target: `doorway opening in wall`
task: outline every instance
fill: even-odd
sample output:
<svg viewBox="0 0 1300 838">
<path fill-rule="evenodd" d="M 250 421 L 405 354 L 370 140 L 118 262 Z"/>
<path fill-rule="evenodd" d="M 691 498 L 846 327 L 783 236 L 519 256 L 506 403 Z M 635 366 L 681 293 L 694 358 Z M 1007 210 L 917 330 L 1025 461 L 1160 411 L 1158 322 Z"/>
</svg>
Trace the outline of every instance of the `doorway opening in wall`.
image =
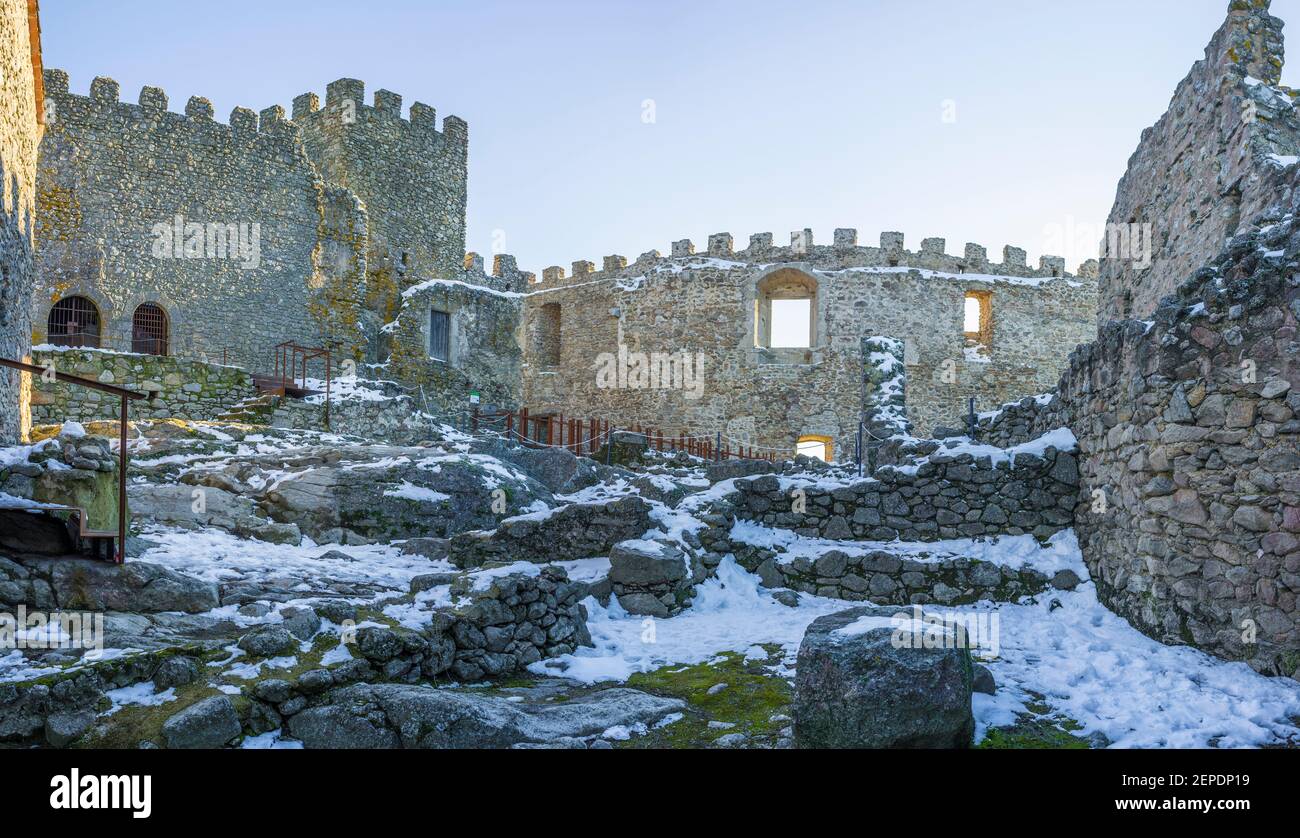
<svg viewBox="0 0 1300 838">
<path fill-rule="evenodd" d="M 133 316 L 132 339 L 132 351 L 136 353 L 164 356 L 169 355 L 168 322 L 166 313 L 158 304 L 147 302 L 136 307 Z"/>
<path fill-rule="evenodd" d="M 98 348 L 100 344 L 100 316 L 97 306 L 87 298 L 79 296 L 69 296 L 60 300 L 51 308 L 47 321 L 47 339 L 50 344 L 72 347 L 87 347 Z"/>
<path fill-rule="evenodd" d="M 964 354 L 967 360 L 988 360 L 992 347 L 992 314 L 991 310 L 992 294 L 986 291 L 967 291 L 964 298 L 963 319 Z"/>
<path fill-rule="evenodd" d="M 450 359 L 450 319 L 448 311 L 431 310 L 429 326 L 429 355 L 431 359 L 447 363 Z"/>
<path fill-rule="evenodd" d="M 770 348 L 807 348 L 811 346 L 811 298 L 800 299 L 772 299 L 771 304 L 771 333 Z"/>
<path fill-rule="evenodd" d="M 827 462 L 831 462 L 833 441 L 831 437 L 822 435 L 804 435 L 798 438 L 796 446 L 796 454 L 814 458 Z"/>
</svg>

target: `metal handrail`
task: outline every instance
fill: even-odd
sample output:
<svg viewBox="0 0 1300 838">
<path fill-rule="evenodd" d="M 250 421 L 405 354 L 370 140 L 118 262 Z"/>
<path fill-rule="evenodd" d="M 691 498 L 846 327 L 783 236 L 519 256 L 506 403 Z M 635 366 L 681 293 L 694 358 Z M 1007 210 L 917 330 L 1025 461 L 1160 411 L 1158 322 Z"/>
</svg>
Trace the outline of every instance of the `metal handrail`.
<svg viewBox="0 0 1300 838">
<path fill-rule="evenodd" d="M 58 382 L 85 387 L 117 396 L 120 400 L 119 443 L 119 455 L 118 542 L 115 562 L 121 565 L 125 560 L 125 546 L 127 526 L 127 497 L 126 486 L 128 462 L 127 444 L 128 406 L 129 401 L 147 399 L 149 395 L 93 380 L 74 376 L 24 362 L 0 358 L 0 366 L 40 376 L 52 374 Z M 87 532 L 85 525 L 85 511 L 81 510 L 81 527 L 83 534 Z"/>
</svg>

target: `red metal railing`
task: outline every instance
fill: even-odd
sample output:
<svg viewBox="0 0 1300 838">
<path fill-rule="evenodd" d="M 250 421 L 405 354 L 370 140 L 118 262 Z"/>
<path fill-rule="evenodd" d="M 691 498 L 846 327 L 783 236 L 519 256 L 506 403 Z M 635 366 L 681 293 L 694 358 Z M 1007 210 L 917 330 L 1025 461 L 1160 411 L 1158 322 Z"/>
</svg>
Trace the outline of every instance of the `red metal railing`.
<svg viewBox="0 0 1300 838">
<path fill-rule="evenodd" d="M 680 451 L 706 460 L 729 459 L 778 460 L 776 453 L 757 450 L 754 446 L 738 445 L 734 447 L 718 433 L 702 435 L 685 431 L 675 434 L 634 423 L 626 426 L 614 424 L 605 419 L 569 417 L 559 414 L 531 415 L 527 407 L 516 412 L 502 411 L 481 414 L 476 406 L 471 419 L 472 430 L 477 433 L 481 428 L 493 430 L 526 445 L 564 447 L 579 455 L 593 456 L 613 431 L 626 431 L 644 435 L 650 448 L 660 451 Z"/>
<path fill-rule="evenodd" d="M 275 377 L 286 394 L 298 396 L 316 393 L 307 387 L 308 363 L 315 359 L 323 359 L 325 384 L 323 408 L 325 429 L 330 427 L 330 396 L 332 376 L 332 364 L 331 351 L 327 348 L 302 346 L 293 341 L 287 341 L 276 345 Z"/>
</svg>

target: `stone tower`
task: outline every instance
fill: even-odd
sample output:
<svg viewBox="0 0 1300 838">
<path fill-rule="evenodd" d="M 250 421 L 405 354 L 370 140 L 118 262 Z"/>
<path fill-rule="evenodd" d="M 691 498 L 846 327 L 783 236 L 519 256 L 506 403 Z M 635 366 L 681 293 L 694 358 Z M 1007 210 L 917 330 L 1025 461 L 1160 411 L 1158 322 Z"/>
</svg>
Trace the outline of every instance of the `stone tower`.
<svg viewBox="0 0 1300 838">
<path fill-rule="evenodd" d="M 38 143 L 44 118 L 38 7 L 37 0 L 0 0 L 0 180 L 3 184 L 3 215 L 0 219 L 0 357 L 21 360 L 29 354 L 31 332 L 29 300 L 32 292 L 35 176 Z M 11 370 L 0 369 L 0 445 L 13 444 L 24 435 L 29 419 L 27 377 Z"/>
<path fill-rule="evenodd" d="M 402 116 L 402 96 L 386 90 L 375 91 L 372 105 L 364 104 L 365 86 L 362 81 L 344 78 L 328 84 L 323 109 L 314 93 L 303 94 L 293 101 L 292 120 L 301 130 L 307 154 L 326 183 L 346 188 L 363 201 L 369 220 L 367 265 L 371 276 L 388 276 L 399 289 L 431 277 L 450 278 L 461 270 L 464 256 L 468 133 L 465 121 L 448 115 L 437 130 L 435 109 L 417 101 L 410 106 L 408 119 Z"/>
<path fill-rule="evenodd" d="M 1177 85 L 1168 110 L 1155 125 L 1145 130 L 1118 186 L 1101 258 L 1099 321 L 1149 317 L 1161 300 L 1214 255 L 1234 235 L 1245 230 L 1271 202 L 1300 149 L 1300 125 L 1294 103 L 1296 92 L 1279 85 L 1283 58 L 1282 20 L 1269 15 L 1269 0 L 1231 0 L 1226 19 L 1186 77 Z"/>
</svg>

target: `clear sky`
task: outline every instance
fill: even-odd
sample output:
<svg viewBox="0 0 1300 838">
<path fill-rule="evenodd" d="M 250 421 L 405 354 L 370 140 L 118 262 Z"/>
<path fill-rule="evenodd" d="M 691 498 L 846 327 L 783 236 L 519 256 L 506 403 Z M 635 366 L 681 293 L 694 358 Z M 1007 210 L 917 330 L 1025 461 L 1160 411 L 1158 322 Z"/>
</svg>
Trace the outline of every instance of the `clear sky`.
<svg viewBox="0 0 1300 838">
<path fill-rule="evenodd" d="M 45 0 L 41 3 L 45 65 L 69 71 L 73 92 L 86 93 L 94 75 L 115 77 L 131 102 L 144 84 L 163 87 L 178 112 L 191 94 L 210 97 L 222 122 L 234 107 L 289 106 L 292 98 L 345 75 L 366 81 L 367 97 L 381 86 L 467 120 L 470 128 L 468 249 L 490 254 L 497 240 L 529 270 L 617 253 L 631 257 L 688 236 L 702 249 L 709 233 L 731 232 L 742 248 L 751 233 L 769 231 L 783 244 L 792 230 L 811 227 L 817 242 L 828 242 L 835 227 L 856 227 L 862 243 L 875 244 L 882 230 L 902 230 L 911 250 L 926 236 L 943 236 L 954 254 L 969 240 L 985 245 L 996 260 L 1007 242 L 1027 249 L 1033 264 L 1044 251 L 1066 256 L 1070 270 L 1092 254 L 1128 156 L 1225 16 L 1228 0 L 835 0 L 712 2 L 597 0 L 206 0 Z M 1300 0 L 1274 0 L 1273 14 L 1300 20 Z M 1284 81 L 1300 80 L 1300 60 Z"/>
</svg>

